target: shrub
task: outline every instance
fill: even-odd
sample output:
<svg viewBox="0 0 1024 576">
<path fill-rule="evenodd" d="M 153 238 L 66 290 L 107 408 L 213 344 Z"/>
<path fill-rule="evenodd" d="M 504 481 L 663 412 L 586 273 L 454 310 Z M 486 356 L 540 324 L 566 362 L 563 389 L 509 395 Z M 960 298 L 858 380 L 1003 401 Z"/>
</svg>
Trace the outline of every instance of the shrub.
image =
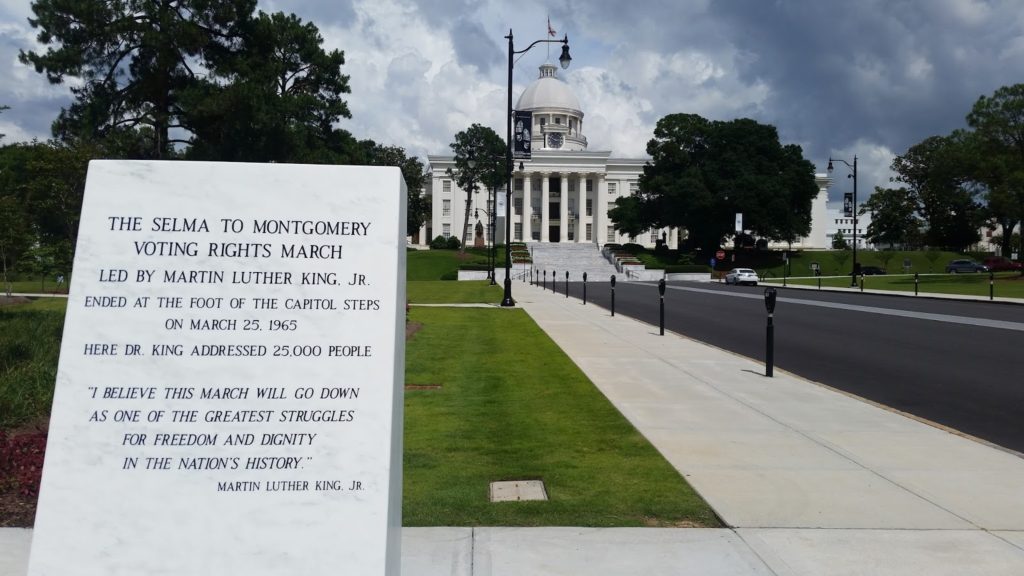
<svg viewBox="0 0 1024 576">
<path fill-rule="evenodd" d="M 24 497 L 34 497 L 38 495 L 46 443 L 46 433 L 40 432 L 19 435 L 13 438 L 0 430 L 0 491 L 11 489 L 15 490 Z"/>
<path fill-rule="evenodd" d="M 460 240 L 454 236 L 450 236 L 446 242 L 446 248 L 456 250 L 460 248 L 461 244 Z"/>
<path fill-rule="evenodd" d="M 440 280 L 445 281 L 453 281 L 458 279 L 457 271 L 450 271 L 444 273 L 440 276 Z"/>
<path fill-rule="evenodd" d="M 490 266 L 486 264 L 464 264 L 459 267 L 460 270 L 469 271 L 490 271 Z M 442 279 L 446 279 L 443 276 Z"/>
<path fill-rule="evenodd" d="M 430 249 L 447 249 L 447 240 L 441 235 L 437 235 L 429 244 Z"/>
<path fill-rule="evenodd" d="M 645 250 L 643 246 L 639 244 L 633 243 L 628 243 L 624 245 L 623 244 L 622 249 L 632 254 L 636 254 L 644 251 Z"/>
</svg>

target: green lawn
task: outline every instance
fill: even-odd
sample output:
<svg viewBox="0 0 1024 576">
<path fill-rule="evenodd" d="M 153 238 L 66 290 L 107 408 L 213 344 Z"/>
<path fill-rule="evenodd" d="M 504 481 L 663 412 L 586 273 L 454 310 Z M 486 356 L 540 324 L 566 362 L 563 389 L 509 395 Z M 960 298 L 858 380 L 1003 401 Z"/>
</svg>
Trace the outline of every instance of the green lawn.
<svg viewBox="0 0 1024 576">
<path fill-rule="evenodd" d="M 718 525 L 711 511 L 655 449 L 642 437 L 521 309 L 471 309 L 413 308 L 410 318 L 423 326 L 407 344 L 406 385 L 440 385 L 439 389 L 406 391 L 404 524 L 411 526 L 637 526 Z M 545 502 L 489 503 L 489 482 L 516 479 L 543 479 L 551 500 Z"/>
<path fill-rule="evenodd" d="M 487 261 L 486 251 L 481 249 L 469 248 L 464 253 L 454 250 L 413 250 L 407 252 L 407 280 L 412 281 L 447 280 L 456 280 L 459 266 L 465 264 L 485 265 Z M 504 247 L 499 247 L 497 254 L 498 258 L 496 268 L 504 268 Z"/>
<path fill-rule="evenodd" d="M 499 303 L 503 296 L 503 287 L 501 283 L 491 286 L 488 281 L 462 281 L 458 282 L 436 281 L 407 281 L 407 297 L 410 303 L 418 304 L 431 303 Z"/>
<path fill-rule="evenodd" d="M 920 294 L 946 294 L 969 295 L 989 297 L 989 274 L 920 274 L 918 289 Z M 914 292 L 914 275 L 899 274 L 880 276 L 864 276 L 864 289 Z M 1024 279 L 1019 274 L 1011 272 L 996 273 L 993 287 L 995 297 L 1024 298 Z M 848 276 L 840 277 L 821 277 L 820 284 L 823 288 L 836 287 L 850 287 L 851 282 Z M 787 278 L 786 283 L 791 284 L 818 286 L 819 278 Z M 782 278 L 771 278 L 764 281 L 776 284 L 782 284 Z"/>
<path fill-rule="evenodd" d="M 22 280 L 10 282 L 10 289 L 12 293 L 37 293 L 44 294 L 59 293 L 66 294 L 68 290 L 68 280 L 62 285 L 58 287 L 54 279 L 50 278 L 35 280 Z M 0 294 L 6 294 L 8 287 L 6 284 L 0 283 Z"/>
</svg>

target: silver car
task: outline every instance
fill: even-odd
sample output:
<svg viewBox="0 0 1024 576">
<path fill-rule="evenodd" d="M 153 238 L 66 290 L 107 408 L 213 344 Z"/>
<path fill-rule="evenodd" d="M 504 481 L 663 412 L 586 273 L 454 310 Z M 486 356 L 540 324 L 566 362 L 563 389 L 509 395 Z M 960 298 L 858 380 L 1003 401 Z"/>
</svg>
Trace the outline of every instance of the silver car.
<svg viewBox="0 0 1024 576">
<path fill-rule="evenodd" d="M 747 284 L 756 286 L 759 279 L 755 270 L 747 268 L 735 268 L 728 272 L 725 277 L 725 284 Z"/>
</svg>

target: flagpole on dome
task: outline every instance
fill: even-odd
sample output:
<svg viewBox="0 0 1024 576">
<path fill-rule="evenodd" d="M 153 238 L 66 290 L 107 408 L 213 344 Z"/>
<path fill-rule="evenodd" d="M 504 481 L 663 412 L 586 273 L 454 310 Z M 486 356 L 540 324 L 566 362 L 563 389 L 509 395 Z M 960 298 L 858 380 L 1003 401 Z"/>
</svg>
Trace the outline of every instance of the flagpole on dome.
<svg viewBox="0 0 1024 576">
<path fill-rule="evenodd" d="M 552 28 L 550 20 L 550 14 L 547 17 L 547 30 L 548 36 L 552 38 L 556 36 L 556 31 Z M 551 44 L 546 44 L 547 51 L 546 62 L 550 62 L 550 50 Z"/>
</svg>

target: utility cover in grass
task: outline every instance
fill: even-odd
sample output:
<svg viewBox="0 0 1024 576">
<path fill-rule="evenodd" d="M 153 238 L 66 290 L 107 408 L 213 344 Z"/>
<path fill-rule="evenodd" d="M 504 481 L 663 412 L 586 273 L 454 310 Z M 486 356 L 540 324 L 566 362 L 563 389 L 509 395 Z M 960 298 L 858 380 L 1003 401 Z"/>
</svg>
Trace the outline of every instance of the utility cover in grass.
<svg viewBox="0 0 1024 576">
<path fill-rule="evenodd" d="M 508 481 L 492 482 L 490 485 L 490 502 L 516 501 L 539 500 L 544 501 L 548 500 L 543 481 L 537 480 L 521 480 L 517 481 Z"/>
</svg>

